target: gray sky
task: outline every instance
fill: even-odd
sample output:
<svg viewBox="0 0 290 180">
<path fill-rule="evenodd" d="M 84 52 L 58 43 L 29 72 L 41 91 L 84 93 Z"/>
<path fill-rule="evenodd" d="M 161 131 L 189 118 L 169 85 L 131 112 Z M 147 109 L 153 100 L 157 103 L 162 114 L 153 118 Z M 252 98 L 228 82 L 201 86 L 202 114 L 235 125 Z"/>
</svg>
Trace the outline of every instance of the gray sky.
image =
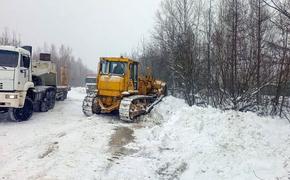
<svg viewBox="0 0 290 180">
<path fill-rule="evenodd" d="M 150 37 L 150 33 L 154 24 L 155 13 L 159 5 L 161 0 L 1 0 L 0 13 L 0 29 L 2 32 L 5 27 L 20 34 L 23 44 L 28 44 L 35 47 L 43 45 L 45 41 L 48 45 L 52 43 L 58 45 L 64 44 L 71 47 L 75 56 L 82 58 L 84 63 L 89 66 L 90 69 L 95 70 L 97 59 L 101 56 L 118 56 L 122 53 L 131 52 L 131 50 L 137 46 L 141 39 Z"/>
</svg>

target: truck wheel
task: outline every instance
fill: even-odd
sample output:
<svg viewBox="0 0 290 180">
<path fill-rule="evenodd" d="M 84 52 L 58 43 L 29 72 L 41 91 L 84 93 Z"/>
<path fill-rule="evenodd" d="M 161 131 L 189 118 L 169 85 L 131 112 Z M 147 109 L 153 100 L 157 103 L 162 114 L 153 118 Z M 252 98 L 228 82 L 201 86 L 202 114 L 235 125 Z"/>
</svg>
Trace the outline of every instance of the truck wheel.
<svg viewBox="0 0 290 180">
<path fill-rule="evenodd" d="M 42 101 L 40 104 L 40 112 L 46 112 L 50 109 L 49 108 L 47 101 Z"/>
<path fill-rule="evenodd" d="M 65 92 L 64 99 L 67 99 L 67 96 L 68 92 Z"/>
<path fill-rule="evenodd" d="M 56 93 L 53 91 L 52 91 L 48 94 L 49 98 L 49 102 L 48 100 L 49 104 L 49 109 L 53 109 L 55 105 L 56 97 Z"/>
<path fill-rule="evenodd" d="M 60 101 L 64 101 L 67 97 L 67 93 L 66 92 L 62 92 L 62 96 L 60 97 Z"/>
<path fill-rule="evenodd" d="M 20 122 L 29 120 L 33 114 L 33 103 L 31 99 L 30 98 L 26 98 L 25 101 L 23 108 L 13 108 L 9 109 L 8 113 L 10 121 Z"/>
<path fill-rule="evenodd" d="M 45 93 L 45 97 L 40 103 L 40 112 L 47 112 L 49 110 L 50 100 L 50 95 L 49 91 L 46 91 Z"/>
</svg>

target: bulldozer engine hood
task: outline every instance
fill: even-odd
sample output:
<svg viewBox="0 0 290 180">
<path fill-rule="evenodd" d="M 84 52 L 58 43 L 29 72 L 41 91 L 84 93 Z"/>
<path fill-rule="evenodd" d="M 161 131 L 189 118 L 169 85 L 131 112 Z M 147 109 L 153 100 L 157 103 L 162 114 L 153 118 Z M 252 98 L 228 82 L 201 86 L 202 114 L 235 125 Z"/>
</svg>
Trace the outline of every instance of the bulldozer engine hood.
<svg viewBox="0 0 290 180">
<path fill-rule="evenodd" d="M 98 81 L 98 86 L 99 94 L 105 96 L 120 96 L 123 91 L 125 90 L 124 81 L 124 77 L 120 76 L 110 75 L 101 75 Z"/>
</svg>

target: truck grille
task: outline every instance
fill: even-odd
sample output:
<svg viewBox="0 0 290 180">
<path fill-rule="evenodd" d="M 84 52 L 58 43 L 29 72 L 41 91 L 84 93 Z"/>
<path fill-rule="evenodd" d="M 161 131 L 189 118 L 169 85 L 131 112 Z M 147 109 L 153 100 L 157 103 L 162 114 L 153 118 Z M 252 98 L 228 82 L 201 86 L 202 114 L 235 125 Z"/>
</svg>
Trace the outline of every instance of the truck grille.
<svg viewBox="0 0 290 180">
<path fill-rule="evenodd" d="M 0 89 L 3 89 L 3 83 L 0 83 Z"/>
</svg>

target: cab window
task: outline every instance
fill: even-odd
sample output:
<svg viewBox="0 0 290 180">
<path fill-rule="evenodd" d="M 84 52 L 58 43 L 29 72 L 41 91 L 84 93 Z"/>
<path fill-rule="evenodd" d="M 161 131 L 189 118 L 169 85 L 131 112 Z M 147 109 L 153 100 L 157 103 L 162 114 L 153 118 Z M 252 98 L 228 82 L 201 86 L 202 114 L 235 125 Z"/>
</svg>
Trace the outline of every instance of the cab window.
<svg viewBox="0 0 290 180">
<path fill-rule="evenodd" d="M 134 63 L 135 64 L 130 64 L 130 77 L 133 82 L 134 86 L 134 89 L 137 90 L 138 88 L 138 64 Z"/>
<path fill-rule="evenodd" d="M 101 74 L 108 74 L 108 66 L 109 62 L 105 61 L 101 61 L 101 68 L 100 66 L 101 70 Z"/>
<path fill-rule="evenodd" d="M 125 63 L 119 62 L 110 62 L 110 72 L 111 74 L 120 75 L 124 75 L 125 71 Z"/>
<path fill-rule="evenodd" d="M 27 56 L 21 55 L 20 66 L 21 67 L 27 68 L 27 70 L 30 66 L 30 58 Z"/>
<path fill-rule="evenodd" d="M 134 63 L 135 64 L 130 64 L 130 78 L 135 81 L 139 80 L 138 79 L 138 65 Z"/>
</svg>

